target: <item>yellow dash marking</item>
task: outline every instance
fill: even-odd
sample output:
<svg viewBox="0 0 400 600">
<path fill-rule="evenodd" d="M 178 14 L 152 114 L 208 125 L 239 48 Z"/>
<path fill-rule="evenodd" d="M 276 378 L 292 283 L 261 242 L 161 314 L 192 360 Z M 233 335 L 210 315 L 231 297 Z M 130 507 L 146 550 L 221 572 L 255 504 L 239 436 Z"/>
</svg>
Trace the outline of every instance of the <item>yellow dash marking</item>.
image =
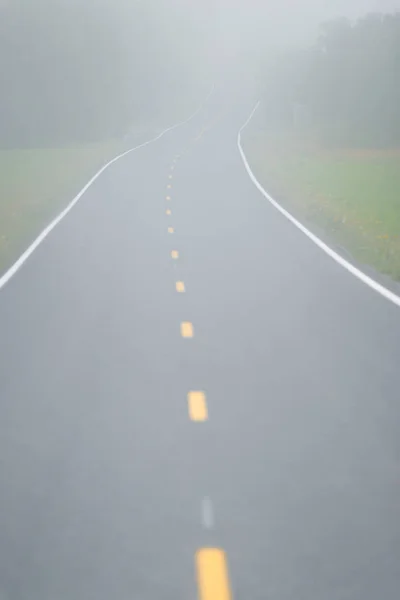
<svg viewBox="0 0 400 600">
<path fill-rule="evenodd" d="M 208 412 L 205 393 L 198 391 L 190 391 L 188 394 L 188 406 L 190 419 L 194 421 L 206 421 L 208 418 Z"/>
<path fill-rule="evenodd" d="M 169 217 L 171 215 L 171 211 L 172 210 L 168 209 L 167 208 L 166 213 Z"/>
<path fill-rule="evenodd" d="M 179 252 L 175 250 L 171 251 L 171 257 L 174 259 L 178 259 L 179 257 Z"/>
<path fill-rule="evenodd" d="M 195 559 L 196 564 L 197 580 L 199 592 L 199 600 L 231 600 L 232 597 L 230 587 L 228 573 L 226 556 L 223 550 L 216 548 L 203 548 L 197 551 Z"/>
<path fill-rule="evenodd" d="M 166 196 L 166 200 L 169 201 L 171 200 L 171 197 L 170 196 Z"/>
<path fill-rule="evenodd" d="M 174 228 L 172 227 L 168 227 L 168 233 L 172 234 L 173 232 L 174 234 Z"/>
<path fill-rule="evenodd" d="M 168 189 L 171 189 L 172 187 L 171 183 L 170 185 L 169 183 L 167 186 Z"/>
<path fill-rule="evenodd" d="M 194 334 L 192 322 L 182 322 L 181 325 L 181 333 L 182 337 L 187 338 L 192 338 Z"/>
<path fill-rule="evenodd" d="M 184 293 L 185 291 L 185 286 L 184 282 L 180 281 L 177 281 L 176 284 L 176 291 L 180 293 Z"/>
</svg>

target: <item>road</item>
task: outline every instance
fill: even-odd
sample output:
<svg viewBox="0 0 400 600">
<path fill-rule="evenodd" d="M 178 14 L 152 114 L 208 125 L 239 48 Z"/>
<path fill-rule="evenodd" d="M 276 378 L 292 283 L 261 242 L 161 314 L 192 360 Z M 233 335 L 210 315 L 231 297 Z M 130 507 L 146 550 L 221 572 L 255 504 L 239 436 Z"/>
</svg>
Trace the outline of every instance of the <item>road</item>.
<svg viewBox="0 0 400 600">
<path fill-rule="evenodd" d="M 192 120 L 110 166 L 0 292 L 0 553 L 0 599 L 5 600 L 153 600 L 158 599 L 245 600 L 397 600 L 400 587 L 400 406 L 400 310 L 343 269 L 284 218 L 256 190 L 245 170 L 236 145 L 237 132 L 248 111 L 220 109 L 211 102 Z"/>
</svg>

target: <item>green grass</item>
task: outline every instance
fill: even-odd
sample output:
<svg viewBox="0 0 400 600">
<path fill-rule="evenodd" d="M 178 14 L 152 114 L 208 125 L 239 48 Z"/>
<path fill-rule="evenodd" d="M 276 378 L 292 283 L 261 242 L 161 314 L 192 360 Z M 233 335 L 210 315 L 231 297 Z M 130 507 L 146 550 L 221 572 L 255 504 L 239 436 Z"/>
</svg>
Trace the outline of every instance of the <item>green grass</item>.
<svg viewBox="0 0 400 600">
<path fill-rule="evenodd" d="M 154 120 L 144 121 L 140 124 L 135 124 L 131 129 L 131 133 L 126 141 L 114 140 L 103 143 L 68 148 L 0 149 L 0 275 L 10 266 L 44 228 L 72 199 L 102 165 L 121 152 L 154 137 L 169 125 L 189 117 L 198 106 L 198 94 L 206 96 L 209 90 L 207 86 L 201 86 L 200 90 L 193 89 L 191 94 L 168 107 L 165 115 L 161 114 Z"/>
<path fill-rule="evenodd" d="M 0 150 L 0 272 L 4 270 L 27 246 L 54 216 L 67 204 L 99 167 L 118 151 L 118 143 L 105 144 L 78 148 L 58 149 Z"/>
<path fill-rule="evenodd" d="M 144 122 L 131 128 L 131 133 L 125 142 L 117 139 L 101 143 L 81 145 L 74 147 L 24 149 L 0 149 L 0 275 L 10 266 L 54 217 L 65 207 L 96 172 L 111 159 L 120 153 L 153 137 L 163 129 L 160 123 Z"/>
<path fill-rule="evenodd" d="M 268 139 L 266 135 L 257 134 L 245 139 L 245 147 L 256 174 L 266 189 L 277 196 L 302 219 L 316 224 L 324 229 L 336 242 L 349 250 L 355 258 L 396 279 L 400 279 L 400 151 L 327 150 L 286 136 Z"/>
</svg>

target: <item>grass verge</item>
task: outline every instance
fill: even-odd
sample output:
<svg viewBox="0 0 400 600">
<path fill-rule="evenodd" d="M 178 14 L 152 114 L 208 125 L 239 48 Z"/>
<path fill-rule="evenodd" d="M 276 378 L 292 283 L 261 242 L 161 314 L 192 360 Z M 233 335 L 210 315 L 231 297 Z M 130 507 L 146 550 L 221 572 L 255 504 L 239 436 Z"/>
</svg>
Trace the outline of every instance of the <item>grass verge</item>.
<svg viewBox="0 0 400 600">
<path fill-rule="evenodd" d="M 0 272 L 4 271 L 30 243 L 45 226 L 73 197 L 85 183 L 118 149 L 118 143 L 63 149 L 21 149 L 0 150 Z"/>
<path fill-rule="evenodd" d="M 8 268 L 29 245 L 46 225 L 64 208 L 95 173 L 106 163 L 120 153 L 151 138 L 157 133 L 158 128 L 151 126 L 134 129 L 125 141 L 117 140 L 102 143 L 66 148 L 0 149 L 0 275 Z"/>
<path fill-rule="evenodd" d="M 244 147 L 255 174 L 267 191 L 279 199 L 301 219 L 317 224 L 338 244 L 344 247 L 359 261 L 368 265 L 400 281 L 400 150 L 327 150 L 288 135 L 267 136 L 266 132 L 244 135 Z"/>
</svg>

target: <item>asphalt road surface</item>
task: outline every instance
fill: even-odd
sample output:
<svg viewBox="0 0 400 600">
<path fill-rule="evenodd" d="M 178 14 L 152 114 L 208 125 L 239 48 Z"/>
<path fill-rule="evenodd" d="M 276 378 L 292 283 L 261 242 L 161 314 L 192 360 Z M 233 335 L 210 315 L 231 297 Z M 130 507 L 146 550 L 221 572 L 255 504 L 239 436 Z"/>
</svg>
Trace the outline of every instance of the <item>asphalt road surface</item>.
<svg viewBox="0 0 400 600">
<path fill-rule="evenodd" d="M 0 600 L 319 600 L 398 600 L 400 587 L 400 310 L 340 267 L 275 210 L 255 188 L 244 169 L 236 144 L 237 132 L 250 109 L 230 112 L 212 102 L 191 121 L 110 166 L 0 292 Z"/>
</svg>

